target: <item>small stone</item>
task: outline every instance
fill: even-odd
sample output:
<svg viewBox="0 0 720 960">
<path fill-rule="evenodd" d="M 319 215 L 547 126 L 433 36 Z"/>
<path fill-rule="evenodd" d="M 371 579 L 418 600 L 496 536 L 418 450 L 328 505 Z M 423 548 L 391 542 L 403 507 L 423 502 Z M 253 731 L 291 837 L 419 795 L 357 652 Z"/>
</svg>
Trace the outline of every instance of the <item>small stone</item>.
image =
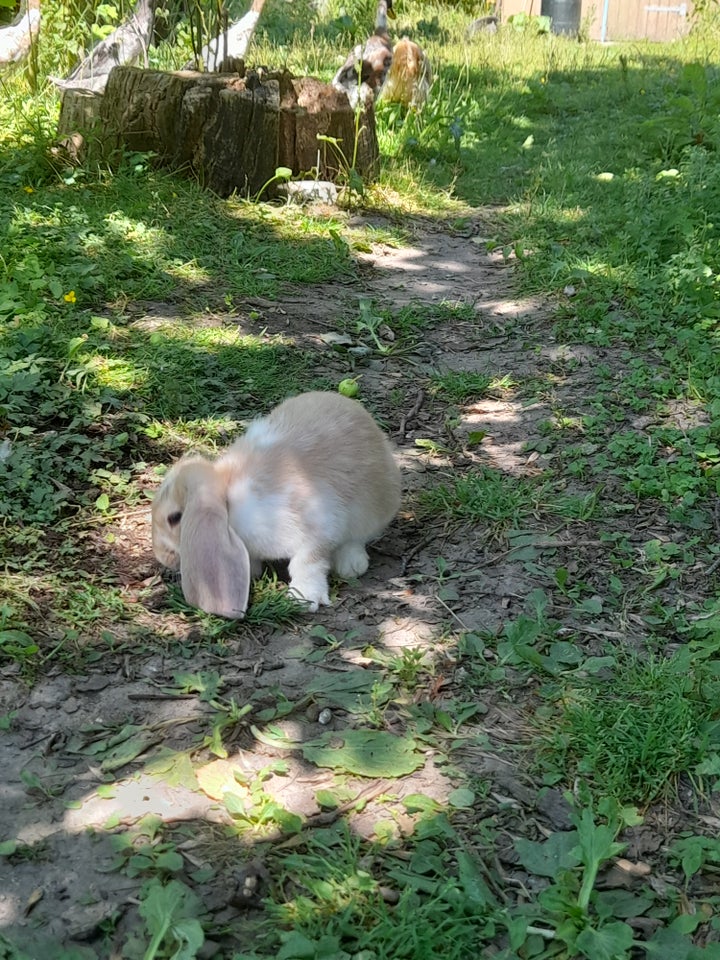
<svg viewBox="0 0 720 960">
<path fill-rule="evenodd" d="M 573 808 L 560 790 L 553 788 L 548 788 L 539 795 L 536 804 L 537 809 L 546 816 L 552 825 L 558 830 L 564 831 L 572 829 L 572 818 Z"/>
<path fill-rule="evenodd" d="M 300 181 L 292 181 L 278 186 L 277 191 L 280 195 L 284 195 L 291 201 L 300 203 L 319 202 L 331 204 L 336 204 L 338 197 L 338 189 L 331 181 L 302 180 Z"/>
<path fill-rule="evenodd" d="M 62 708 L 66 713 L 71 714 L 76 712 L 80 708 L 81 704 L 79 699 L 75 697 L 70 697 L 62 703 Z"/>
<path fill-rule="evenodd" d="M 90 676 L 86 680 L 76 683 L 76 690 L 80 692 L 87 693 L 100 692 L 118 680 L 115 676 L 110 676 L 98 673 Z"/>
<path fill-rule="evenodd" d="M 318 722 L 323 725 L 329 724 L 332 720 L 332 712 L 329 708 L 325 708 L 321 710 L 318 716 Z"/>
</svg>

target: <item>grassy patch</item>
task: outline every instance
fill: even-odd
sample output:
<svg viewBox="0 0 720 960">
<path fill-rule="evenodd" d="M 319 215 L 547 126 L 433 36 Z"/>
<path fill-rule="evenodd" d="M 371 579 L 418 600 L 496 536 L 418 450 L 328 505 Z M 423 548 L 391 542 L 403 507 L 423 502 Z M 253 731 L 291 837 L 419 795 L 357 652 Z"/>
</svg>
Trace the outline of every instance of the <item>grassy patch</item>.
<svg viewBox="0 0 720 960">
<path fill-rule="evenodd" d="M 457 403 L 463 403 L 480 398 L 486 394 L 493 384 L 493 379 L 490 375 L 473 372 L 457 371 L 453 371 L 443 374 L 436 374 L 430 379 L 434 391 L 445 399 Z"/>
<path fill-rule="evenodd" d="M 560 771 L 564 783 L 580 782 L 591 797 L 611 796 L 620 803 L 649 804 L 664 791 L 675 789 L 680 774 L 694 771 L 709 751 L 708 735 L 717 716 L 717 677 L 701 664 L 692 664 L 688 654 L 679 654 L 668 659 L 621 655 L 610 679 L 606 677 L 589 679 L 564 692 L 556 710 L 541 726 L 544 744 L 540 756 L 540 767 L 545 771 Z"/>
<path fill-rule="evenodd" d="M 469 471 L 466 475 L 448 483 L 441 483 L 422 491 L 419 496 L 419 507 L 423 516 L 483 523 L 503 528 L 516 525 L 522 519 L 532 514 L 537 506 L 539 495 L 539 486 L 536 481 L 526 478 L 512 476 L 490 468 Z"/>
<path fill-rule="evenodd" d="M 717 776 L 717 531 L 712 516 L 720 469 L 719 246 L 713 213 L 720 202 L 717 34 L 707 29 L 678 44 L 600 47 L 536 33 L 537 22 L 466 40 L 472 5 L 406 0 L 396 27 L 423 41 L 437 76 L 422 112 L 379 103 L 377 114 L 383 173 L 362 201 L 380 225 L 348 214 L 218 199 L 134 153 L 115 171 L 68 167 L 49 152 L 59 106 L 44 78 L 65 73 L 80 46 L 110 27 L 123 10 L 67 11 L 48 0 L 36 77 L 17 70 L 4 81 L 0 118 L 0 546 L 5 570 L 0 616 L 0 660 L 26 679 L 90 668 L 129 650 L 203 662 L 153 693 L 160 698 L 198 696 L 188 750 L 152 758 L 196 786 L 192 761 L 261 743 L 281 752 L 298 749 L 281 722 L 333 724 L 293 759 L 319 765 L 333 784 L 318 791 L 319 819 L 305 820 L 271 795 L 270 780 L 288 775 L 288 763 L 232 775 L 224 856 L 232 864 L 253 845 L 272 877 L 262 906 L 265 925 L 239 948 L 270 957 L 457 958 L 483 955 L 628 959 L 642 950 L 659 957 L 715 957 L 714 901 L 717 842 L 692 832 L 712 820 Z M 386 557 L 387 590 L 331 612 L 293 657 L 318 671 L 293 700 L 266 680 L 224 691 L 237 655 L 260 664 L 278 626 L 304 641 L 298 607 L 272 574 L 258 581 L 243 625 L 192 612 L 172 585 L 160 603 L 149 603 L 154 569 L 132 551 L 134 528 L 165 465 L 189 447 L 222 448 L 251 417 L 290 393 L 347 376 L 356 375 L 371 409 L 393 406 L 407 438 L 453 464 L 438 484 L 412 473 L 420 526 L 440 521 L 504 540 L 497 566 L 476 565 L 475 534 L 434 560 L 411 542 Z M 363 279 L 359 255 L 413 241 L 413 213 L 442 222 L 488 267 L 487 301 L 495 299 L 491 269 L 510 264 L 519 292 L 543 292 L 557 305 L 553 320 L 464 302 L 427 300 L 392 309 L 373 288 L 324 335 L 273 334 L 246 323 L 287 290 Z M 184 880 L 203 885 L 217 863 L 185 862 L 170 836 L 119 838 L 123 872 L 146 880 L 127 955 L 198 955 L 204 936 L 223 938 L 235 920 L 216 926 Z M 373 17 L 372 0 L 323 5 L 267 2 L 252 59 L 329 79 Z M 469 464 L 468 452 L 444 447 L 460 405 L 515 388 L 516 397 L 549 409 L 526 449 L 544 458 L 539 478 Z M 681 778 L 701 816 L 679 841 L 664 835 L 652 868 L 663 883 L 630 890 L 595 889 L 598 870 L 622 853 L 621 831 L 638 821 L 631 804 L 668 803 Z M 158 743 L 159 729 L 117 718 L 79 745 L 102 766 L 106 796 L 118 770 Z M 518 362 L 500 377 L 435 368 L 437 341 L 468 353 L 489 327 Z M 416 769 L 430 758 L 447 795 L 441 802 L 390 783 L 374 811 L 349 783 L 350 775 Z M 574 790 L 562 830 L 550 830 L 532 791 L 541 784 Z M 516 752 L 538 762 L 495 791 L 477 763 L 496 752 L 510 769 Z M 408 623 L 433 624 L 426 648 L 386 646 L 400 603 Z M 189 53 L 189 29 L 181 24 L 170 43 L 148 51 L 151 65 L 179 66 Z M 22 781 L 33 798 L 56 796 L 53 775 L 27 773 Z M 342 819 L 356 810 L 374 818 L 374 835 L 362 840 Z M 633 656 L 624 651 L 629 633 L 673 654 Z M 456 649 L 447 621 L 434 627 L 435 601 L 464 629 Z M 0 853 L 26 862 L 33 852 L 10 839 Z M 497 625 L 471 631 L 464 622 L 491 612 Z M 698 885 L 680 894 L 672 870 Z M 4 733 L 20 722 L 12 711 L 0 719 Z M 585 377 L 586 395 L 570 389 L 575 376 Z M 378 638 L 366 639 L 378 609 Z M 429 377 L 434 402 L 421 403 Z"/>
<path fill-rule="evenodd" d="M 392 849 L 380 860 L 381 872 L 368 871 L 362 861 L 373 858 L 373 846 L 367 846 L 342 827 L 317 832 L 300 853 L 291 853 L 283 860 L 284 888 L 293 894 L 284 902 L 271 907 L 270 915 L 285 932 L 269 934 L 269 939 L 300 955 L 301 950 L 345 951 L 353 954 L 367 950 L 382 960 L 404 957 L 429 958 L 441 955 L 458 960 L 478 950 L 486 940 L 492 924 L 493 904 L 491 896 L 483 897 L 483 885 L 466 859 L 459 870 L 442 848 L 453 830 L 442 816 L 429 816 L 423 821 L 410 861 L 393 863 Z M 390 906 L 382 895 L 388 885 L 401 891 L 397 902 Z M 428 896 L 421 892 L 431 887 L 433 892 Z"/>
</svg>

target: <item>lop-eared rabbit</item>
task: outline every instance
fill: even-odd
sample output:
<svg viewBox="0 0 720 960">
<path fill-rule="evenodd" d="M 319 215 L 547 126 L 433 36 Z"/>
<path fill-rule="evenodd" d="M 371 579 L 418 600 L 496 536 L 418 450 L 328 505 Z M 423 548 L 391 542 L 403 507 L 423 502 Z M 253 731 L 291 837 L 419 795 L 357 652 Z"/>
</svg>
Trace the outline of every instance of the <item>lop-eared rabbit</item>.
<svg viewBox="0 0 720 960">
<path fill-rule="evenodd" d="M 259 574 L 264 560 L 289 560 L 290 588 L 312 611 L 330 603 L 328 577 L 331 570 L 345 581 L 363 575 L 369 566 L 366 544 L 380 535 L 396 514 L 400 503 L 400 473 L 388 440 L 362 404 L 337 393 L 316 391 L 290 398 L 248 427 L 247 431 L 214 461 L 196 455 L 179 460 L 167 473 L 152 503 L 153 550 L 160 563 L 180 572 L 183 595 L 189 604 L 230 619 L 243 617 L 247 608 L 251 579 Z"/>
</svg>

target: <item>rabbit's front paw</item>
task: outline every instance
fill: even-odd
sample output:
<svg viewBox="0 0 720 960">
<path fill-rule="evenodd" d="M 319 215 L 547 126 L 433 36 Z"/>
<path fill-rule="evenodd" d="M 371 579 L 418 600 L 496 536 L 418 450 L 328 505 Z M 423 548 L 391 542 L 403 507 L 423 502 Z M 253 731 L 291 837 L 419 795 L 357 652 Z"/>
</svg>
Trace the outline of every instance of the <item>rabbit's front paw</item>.
<svg viewBox="0 0 720 960">
<path fill-rule="evenodd" d="M 331 605 L 328 589 L 327 585 L 299 584 L 295 581 L 291 581 L 290 586 L 290 593 L 305 604 L 308 612 L 316 612 L 320 606 L 327 606 Z"/>
<path fill-rule="evenodd" d="M 289 568 L 290 576 L 290 592 L 299 599 L 305 602 L 310 612 L 316 612 L 320 606 L 329 606 L 331 602 L 329 597 L 328 572 L 328 567 L 327 563 L 311 562 L 305 562 L 296 558 L 292 558 Z"/>
</svg>

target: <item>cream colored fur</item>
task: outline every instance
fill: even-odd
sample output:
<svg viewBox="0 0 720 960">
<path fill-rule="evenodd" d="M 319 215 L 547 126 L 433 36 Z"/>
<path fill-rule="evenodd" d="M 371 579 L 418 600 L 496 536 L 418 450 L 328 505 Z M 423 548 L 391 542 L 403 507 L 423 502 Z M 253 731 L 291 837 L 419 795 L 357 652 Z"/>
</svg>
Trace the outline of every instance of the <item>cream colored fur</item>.
<svg viewBox="0 0 720 960">
<path fill-rule="evenodd" d="M 233 609 L 247 602 L 250 575 L 256 575 L 263 560 L 289 559 L 290 588 L 307 602 L 311 611 L 329 603 L 328 574 L 331 569 L 344 580 L 362 575 L 368 569 L 366 543 L 380 535 L 396 513 L 400 503 L 400 476 L 389 442 L 362 404 L 335 393 L 314 391 L 285 401 L 265 418 L 253 422 L 245 433 L 215 462 L 194 458 L 178 462 L 168 473 L 153 503 L 153 548 L 160 563 L 180 571 L 185 593 L 184 567 L 191 571 L 193 597 L 203 597 L 201 605 Z M 234 569 L 240 580 L 235 595 L 217 571 L 223 566 Z M 205 529 L 194 521 L 199 512 L 201 503 L 204 517 L 213 512 L 214 519 Z M 189 509 L 194 522 L 190 537 L 185 534 L 185 514 Z M 233 537 L 240 541 L 248 559 L 239 562 Z M 202 577 L 202 564 L 212 567 L 212 576 Z M 220 563 L 211 563 L 213 554 L 221 558 Z"/>
<path fill-rule="evenodd" d="M 391 65 L 381 94 L 384 99 L 391 102 L 401 102 L 408 106 L 419 107 L 425 102 L 432 80 L 432 68 L 426 55 L 419 45 L 407 37 L 403 37 L 395 44 Z"/>
</svg>

